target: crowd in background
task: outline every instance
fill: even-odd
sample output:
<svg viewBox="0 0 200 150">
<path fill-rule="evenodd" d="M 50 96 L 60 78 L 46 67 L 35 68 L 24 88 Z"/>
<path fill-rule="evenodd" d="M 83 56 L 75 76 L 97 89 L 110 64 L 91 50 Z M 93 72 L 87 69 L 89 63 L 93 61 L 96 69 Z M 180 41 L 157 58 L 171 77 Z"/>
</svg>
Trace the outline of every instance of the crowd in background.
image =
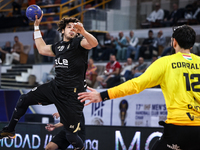
<svg viewBox="0 0 200 150">
<path fill-rule="evenodd" d="M 149 65 L 159 58 L 171 54 L 171 38 L 169 37 L 170 40 L 167 41 L 162 30 L 159 30 L 155 35 L 152 29 L 147 32 L 148 38 L 139 38 L 135 35 L 133 30 L 129 31 L 129 36 L 124 35 L 123 31 L 118 32 L 118 37 L 113 36 L 108 32 L 106 33 L 103 42 L 99 41 L 99 45 L 95 48 L 91 50 L 92 54 L 88 61 L 88 69 L 86 73 L 86 81 L 89 86 L 97 88 L 109 88 L 136 77 L 140 76 L 147 69 Z M 9 41 L 0 49 L 0 55 L 4 65 L 20 64 L 20 59 L 24 59 L 20 55 L 20 53 L 24 53 L 24 48 L 23 43 L 21 43 L 18 36 L 15 36 L 14 39 L 15 42 L 12 47 Z M 48 23 L 47 30 L 42 33 L 44 41 L 48 44 L 53 44 L 56 39 L 56 33 L 55 29 L 53 29 L 51 24 Z M 34 56 L 35 64 L 49 63 L 53 65 L 54 59 L 51 57 L 45 57 L 39 54 L 35 46 L 34 47 Z M 44 83 L 49 81 L 55 77 L 54 66 L 53 66 L 50 72 L 43 73 L 40 83 Z M 195 43 L 193 47 L 193 53 L 200 55 L 200 47 L 199 43 Z M 97 62 L 103 63 L 105 71 L 101 72 L 98 70 L 98 66 L 94 65 Z"/>
<path fill-rule="evenodd" d="M 169 10 L 162 9 L 160 5 L 160 3 L 155 3 L 154 8 L 154 9 L 147 17 L 145 21 L 141 23 L 141 27 L 143 28 L 154 27 L 164 27 L 175 26 L 185 24 L 189 24 L 191 25 L 200 23 L 200 1 L 198 0 L 197 0 L 192 3 L 187 4 L 184 8 L 179 8 L 178 4 L 177 3 L 173 3 L 172 8 L 174 9 L 170 12 Z"/>
<path fill-rule="evenodd" d="M 159 58 L 170 54 L 172 49 L 170 37 L 166 37 L 162 30 L 160 30 L 156 33 L 154 33 L 153 29 L 150 29 L 147 34 L 147 38 L 139 38 L 135 35 L 133 30 L 130 31 L 128 36 L 124 35 L 123 31 L 120 31 L 116 37 L 107 32 L 104 37 L 104 41 L 99 41 L 99 45 L 91 50 L 92 52 L 92 57 L 88 61 L 88 69 L 86 73 L 86 81 L 89 86 L 97 88 L 109 88 L 131 79 L 140 76 L 149 66 L 152 63 Z M 141 26 L 146 27 L 166 27 L 178 25 L 184 23 L 189 20 L 193 23 L 200 23 L 200 1 L 198 0 L 193 3 L 188 5 L 183 8 L 179 8 L 177 4 L 173 2 L 173 10 L 170 12 L 161 8 L 159 3 L 155 3 L 155 9 L 148 15 L 146 19 Z M 4 46 L 0 48 L 0 56 L 2 61 L 4 65 L 19 64 L 27 64 L 27 57 L 25 62 L 23 61 L 28 54 L 22 55 L 26 52 L 24 44 L 20 42 L 20 38 L 16 35 L 14 38 L 14 44 L 12 45 L 9 39 Z M 43 56 L 39 54 L 34 44 L 34 60 L 35 64 L 48 63 L 52 64 L 53 66 L 50 72 L 45 72 L 40 83 L 41 84 L 47 82 L 55 77 L 55 69 L 53 64 L 54 60 L 52 57 Z M 40 31 L 46 44 L 53 44 L 59 40 L 58 35 L 52 24 L 48 23 L 46 26 L 47 28 L 44 32 Z M 29 0 L 27 5 L 35 4 L 40 5 L 63 3 L 68 0 Z M 21 15 L 22 13 L 21 8 L 23 0 L 13 1 L 13 15 Z M 192 52 L 200 56 L 200 44 L 196 42 L 193 47 Z M 105 66 L 103 71 L 99 72 L 98 66 L 96 66 L 94 62 L 104 62 Z M 89 8 L 96 5 L 103 1 L 97 0 L 85 6 Z M 42 11 L 49 12 L 56 12 L 59 10 L 49 8 Z M 81 3 L 78 0 L 73 3 L 69 3 L 69 7 L 73 7 L 75 5 Z M 81 10 L 77 10 L 73 12 L 70 12 L 69 16 L 80 11 Z"/>
</svg>

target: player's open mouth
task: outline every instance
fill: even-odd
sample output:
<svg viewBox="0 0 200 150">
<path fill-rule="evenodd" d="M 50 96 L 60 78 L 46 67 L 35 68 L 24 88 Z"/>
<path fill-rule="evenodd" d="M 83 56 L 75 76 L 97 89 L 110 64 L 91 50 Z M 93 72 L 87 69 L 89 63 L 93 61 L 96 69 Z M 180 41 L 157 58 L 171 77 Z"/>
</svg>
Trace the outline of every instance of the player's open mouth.
<svg viewBox="0 0 200 150">
<path fill-rule="evenodd" d="M 72 32 L 68 33 L 72 36 L 75 34 Z"/>
</svg>

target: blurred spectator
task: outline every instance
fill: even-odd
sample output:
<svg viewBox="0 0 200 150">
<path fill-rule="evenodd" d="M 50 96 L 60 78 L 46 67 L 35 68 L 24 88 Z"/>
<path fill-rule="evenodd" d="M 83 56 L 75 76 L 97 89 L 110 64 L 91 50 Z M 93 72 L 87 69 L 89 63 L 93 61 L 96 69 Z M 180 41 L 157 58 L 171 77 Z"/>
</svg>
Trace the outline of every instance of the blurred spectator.
<svg viewBox="0 0 200 150">
<path fill-rule="evenodd" d="M 172 5 L 173 9 L 173 11 L 166 17 L 168 18 L 164 18 L 163 26 L 168 26 L 166 27 L 171 26 L 175 25 L 178 20 L 182 17 L 181 12 L 178 8 L 178 5 L 175 3 L 173 3 L 173 7 Z"/>
<path fill-rule="evenodd" d="M 139 57 L 138 63 L 139 64 L 135 66 L 132 70 L 132 78 L 138 77 L 139 76 L 143 74 L 147 68 L 147 64 L 145 63 L 144 62 L 144 58 L 143 57 Z"/>
<path fill-rule="evenodd" d="M 53 44 L 55 41 L 56 35 L 56 31 L 53 27 L 51 23 L 48 23 L 47 25 L 47 29 L 44 33 L 44 34 L 43 38 L 46 44 L 48 45 L 49 44 Z M 53 62 L 53 57 L 43 56 L 43 62 Z"/>
<path fill-rule="evenodd" d="M 133 64 L 132 58 L 127 58 L 127 62 L 123 65 L 122 70 L 120 74 L 121 76 L 125 78 L 125 82 L 126 81 L 130 79 L 129 76 L 130 78 L 132 68 L 136 65 Z"/>
<path fill-rule="evenodd" d="M 28 0 L 28 6 L 35 4 L 36 4 L 36 0 Z"/>
<path fill-rule="evenodd" d="M 125 37 L 123 32 L 121 32 L 123 31 L 119 32 L 118 37 L 119 35 L 119 38 L 115 38 L 115 42 L 114 43 L 116 47 L 117 53 L 117 59 L 120 60 L 125 60 L 126 58 L 126 54 L 127 46 L 126 48 L 127 44 L 127 41 Z"/>
<path fill-rule="evenodd" d="M 90 3 L 85 5 L 85 9 L 87 9 L 97 5 L 103 1 L 101 0 L 95 0 L 91 2 Z M 89 0 L 85 0 L 87 1 Z M 97 6 L 97 8 L 98 8 L 98 7 Z"/>
<path fill-rule="evenodd" d="M 139 52 L 140 50 L 140 52 L 139 56 L 144 58 L 148 58 L 148 59 L 152 58 L 153 50 L 157 50 L 156 51 L 158 50 L 157 45 L 157 41 L 154 37 L 153 39 L 153 31 L 151 30 L 149 30 L 148 34 L 148 38 L 144 39 L 144 40 L 141 46 Z M 145 55 L 149 54 L 148 55 L 148 56 Z"/>
<path fill-rule="evenodd" d="M 47 4 L 45 0 L 39 0 L 35 3 L 39 6 L 42 6 Z"/>
<path fill-rule="evenodd" d="M 151 13 L 146 19 L 148 20 L 146 21 L 152 22 L 156 22 L 158 20 L 163 20 L 164 18 L 164 13 L 163 9 L 160 8 L 160 4 L 159 3 L 155 3 L 155 10 L 152 12 Z"/>
<path fill-rule="evenodd" d="M 157 35 L 157 39 L 156 37 L 157 42 L 158 52 L 157 56 L 160 56 L 166 44 L 166 39 L 164 35 L 163 37 L 163 32 L 164 31 L 160 30 Z"/>
<path fill-rule="evenodd" d="M 134 36 L 134 32 L 133 31 L 130 31 L 129 35 L 130 33 L 130 37 L 131 38 L 127 37 L 126 38 L 128 44 L 127 51 L 127 57 L 126 55 L 127 59 L 131 57 L 131 54 L 134 54 L 134 60 L 137 60 L 139 56 L 139 52 L 140 46 L 138 44 L 139 41 L 137 37 Z"/>
<path fill-rule="evenodd" d="M 12 3 L 13 11 L 13 15 L 21 15 L 21 7 L 23 3 L 24 0 L 19 0 L 17 1 L 13 1 Z"/>
<path fill-rule="evenodd" d="M 66 15 L 71 16 L 75 15 L 75 14 L 79 13 L 79 10 L 76 8 L 66 13 Z M 73 8 L 75 6 L 74 2 L 71 2 L 69 5 L 69 9 Z M 79 19 L 80 16 L 75 16 Z"/>
<path fill-rule="evenodd" d="M 185 8 L 184 19 L 193 19 L 193 5 L 191 4 L 188 4 L 188 6 L 187 4 Z"/>
<path fill-rule="evenodd" d="M 159 58 L 157 56 L 153 56 L 151 62 L 147 67 L 147 68 L 154 62 Z"/>
<path fill-rule="evenodd" d="M 86 71 L 86 82 L 88 86 L 93 87 L 96 80 L 97 72 L 96 73 L 97 68 L 94 64 L 94 62 L 92 58 L 90 58 L 88 62 L 88 67 Z"/>
<path fill-rule="evenodd" d="M 200 0 L 198 0 L 196 3 L 197 8 L 196 9 L 194 12 L 193 19 L 197 19 L 200 24 Z"/>
<path fill-rule="evenodd" d="M 11 51 L 11 55 L 10 53 L 6 53 L 5 65 L 9 65 L 12 64 L 13 60 L 13 59 L 17 61 L 18 63 L 20 60 L 20 52 L 21 54 L 24 50 L 24 46 L 23 45 L 19 40 L 18 36 L 15 36 L 14 38 L 15 44 L 13 45 L 13 49 Z"/>
<path fill-rule="evenodd" d="M 192 48 L 191 52 L 199 56 L 200 56 L 200 43 L 195 43 Z"/>
<path fill-rule="evenodd" d="M 3 62 L 4 62 L 5 56 L 7 53 L 11 53 L 11 44 L 8 40 L 5 44 L 6 45 L 1 48 L 0 49 L 0 57 L 2 61 Z"/>
<path fill-rule="evenodd" d="M 37 63 L 42 63 L 43 56 L 40 54 L 39 53 L 35 44 L 34 35 L 33 33 L 34 46 L 33 44 L 34 52 L 34 61 L 37 65 Z M 40 31 L 42 36 L 45 34 L 41 31 Z"/>
<path fill-rule="evenodd" d="M 102 2 L 102 0 L 94 0 L 92 3 L 91 1 L 92 5 L 93 6 L 97 5 Z"/>
<path fill-rule="evenodd" d="M 165 56 L 169 53 L 171 52 L 172 48 L 170 45 L 169 47 L 165 48 L 162 53 L 161 56 L 161 57 Z"/>
<path fill-rule="evenodd" d="M 114 47 L 114 38 L 109 35 L 111 34 L 107 33 L 106 32 L 106 36 L 104 42 L 104 43 L 105 44 L 101 45 L 100 41 L 99 44 L 102 50 L 102 54 L 101 55 L 98 59 L 99 60 L 109 60 L 110 54 L 116 55 L 115 54 L 116 52 L 114 51 L 116 51 Z"/>
<path fill-rule="evenodd" d="M 55 64 L 54 64 L 49 73 L 45 72 L 43 74 L 42 79 L 39 84 L 43 84 L 48 82 L 55 78 L 56 74 L 55 69 Z"/>
<path fill-rule="evenodd" d="M 109 78 L 114 77 L 117 75 L 119 75 L 121 67 L 120 63 L 116 60 L 116 56 L 114 55 L 110 55 L 110 61 L 107 63 L 106 68 L 103 75 L 101 75 L 97 76 L 97 80 L 99 83 L 97 84 L 101 87 L 107 87 L 107 83 L 106 83 Z"/>
</svg>

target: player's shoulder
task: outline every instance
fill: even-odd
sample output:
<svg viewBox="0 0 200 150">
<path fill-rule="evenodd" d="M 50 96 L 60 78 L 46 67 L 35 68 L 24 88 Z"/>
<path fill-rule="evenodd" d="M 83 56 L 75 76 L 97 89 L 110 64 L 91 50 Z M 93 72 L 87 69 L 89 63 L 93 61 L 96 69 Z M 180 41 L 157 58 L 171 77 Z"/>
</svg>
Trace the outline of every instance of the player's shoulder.
<svg viewBox="0 0 200 150">
<path fill-rule="evenodd" d="M 162 59 L 160 60 L 167 61 L 177 61 L 185 59 L 183 60 L 187 59 L 186 60 L 196 61 L 200 61 L 200 57 L 192 53 L 188 54 L 183 53 L 179 52 L 178 53 L 162 57 Z"/>
<path fill-rule="evenodd" d="M 53 45 L 57 45 L 55 46 L 59 45 L 64 44 L 65 41 L 61 41 L 63 40 L 59 41 L 53 44 Z"/>
<path fill-rule="evenodd" d="M 161 60 L 163 60 L 164 61 L 177 59 L 181 56 L 182 58 L 182 53 L 175 53 L 177 54 L 173 54 L 161 57 L 160 61 Z"/>
<path fill-rule="evenodd" d="M 199 56 L 195 54 L 191 54 L 191 56 L 192 58 L 200 61 L 200 56 Z"/>
</svg>

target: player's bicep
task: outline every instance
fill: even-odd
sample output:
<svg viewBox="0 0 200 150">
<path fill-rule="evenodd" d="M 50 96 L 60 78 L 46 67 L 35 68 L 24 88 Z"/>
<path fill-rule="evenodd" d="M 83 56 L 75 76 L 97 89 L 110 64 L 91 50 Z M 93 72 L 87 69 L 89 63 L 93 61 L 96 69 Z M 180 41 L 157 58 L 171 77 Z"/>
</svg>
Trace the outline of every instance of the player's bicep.
<svg viewBox="0 0 200 150">
<path fill-rule="evenodd" d="M 84 48 L 88 50 L 92 49 L 93 48 L 84 37 L 81 41 L 80 45 Z"/>
<path fill-rule="evenodd" d="M 40 49 L 39 48 L 39 53 L 42 55 L 54 57 L 55 55 L 52 50 L 52 46 L 51 45 L 47 45 L 45 46 Z"/>
</svg>

